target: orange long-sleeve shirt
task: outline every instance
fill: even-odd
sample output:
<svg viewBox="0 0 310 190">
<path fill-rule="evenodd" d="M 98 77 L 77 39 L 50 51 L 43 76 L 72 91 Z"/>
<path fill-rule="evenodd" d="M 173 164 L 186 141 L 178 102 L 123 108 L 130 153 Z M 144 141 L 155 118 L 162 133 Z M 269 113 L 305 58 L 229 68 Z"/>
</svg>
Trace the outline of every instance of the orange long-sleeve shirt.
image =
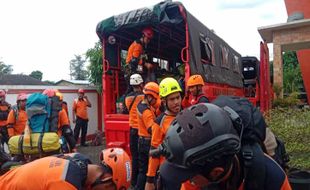
<svg viewBox="0 0 310 190">
<path fill-rule="evenodd" d="M 138 103 L 142 101 L 144 97 L 144 95 L 142 93 L 132 92 L 128 94 L 125 100 L 125 103 L 128 110 L 130 108 L 129 113 L 129 123 L 130 127 L 137 129 L 138 129 L 138 122 L 137 107 Z M 132 103 L 133 99 L 135 101 Z M 130 107 L 131 106 L 131 109 Z"/>
<path fill-rule="evenodd" d="M 157 148 L 163 141 L 170 126 L 170 125 L 175 118 L 176 116 L 171 114 L 167 111 L 163 113 L 158 117 L 156 119 L 156 125 L 152 128 L 152 132 L 151 147 L 153 148 Z M 150 157 L 149 160 L 147 176 L 150 177 L 155 177 L 157 171 L 160 165 L 164 160 L 164 157 L 154 158 L 155 157 Z"/>
<path fill-rule="evenodd" d="M 151 137 L 152 127 L 155 123 L 155 118 L 156 120 L 155 114 L 151 106 L 150 106 L 143 101 L 142 101 L 138 104 L 137 108 L 138 118 L 138 135 L 141 137 L 145 137 L 149 138 Z"/>
<path fill-rule="evenodd" d="M 136 40 L 129 46 L 127 55 L 126 60 L 126 64 L 129 64 L 132 59 L 134 58 L 139 59 L 138 64 L 141 65 L 143 64 L 142 59 L 140 59 L 140 57 L 143 53 L 144 49 L 141 42 L 139 41 L 141 40 Z"/>
<path fill-rule="evenodd" d="M 58 135 L 61 136 L 62 134 L 62 130 L 61 130 L 63 126 L 69 126 L 70 124 L 69 118 L 65 109 L 63 107 L 62 109 L 58 114 Z"/>
<path fill-rule="evenodd" d="M 16 136 L 16 135 L 20 135 L 23 133 L 28 119 L 27 114 L 25 110 L 21 110 L 21 109 L 17 111 L 17 116 L 15 116 L 15 113 L 13 109 L 9 112 L 9 113 L 7 121 L 8 127 L 9 125 L 8 130 L 9 137 Z"/>
<path fill-rule="evenodd" d="M 2 103 L 0 105 L 1 118 L 0 119 L 0 127 L 2 127 L 7 125 L 7 117 L 10 110 L 10 106 L 11 108 L 10 104 L 9 104 L 6 102 Z"/>
</svg>

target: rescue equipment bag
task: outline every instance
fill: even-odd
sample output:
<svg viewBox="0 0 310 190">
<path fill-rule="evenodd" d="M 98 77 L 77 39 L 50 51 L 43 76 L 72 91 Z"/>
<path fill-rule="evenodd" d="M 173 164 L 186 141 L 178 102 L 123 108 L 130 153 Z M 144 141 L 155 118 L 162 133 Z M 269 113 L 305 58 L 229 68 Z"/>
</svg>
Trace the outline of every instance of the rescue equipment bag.
<svg viewBox="0 0 310 190">
<path fill-rule="evenodd" d="M 44 133 L 31 133 L 31 138 L 30 142 L 25 142 L 24 135 L 22 135 L 12 136 L 9 140 L 9 149 L 11 154 L 20 155 L 35 155 L 49 153 L 59 153 L 61 145 L 60 145 L 59 141 L 59 137 L 57 133 L 53 132 L 46 132 Z"/>
</svg>

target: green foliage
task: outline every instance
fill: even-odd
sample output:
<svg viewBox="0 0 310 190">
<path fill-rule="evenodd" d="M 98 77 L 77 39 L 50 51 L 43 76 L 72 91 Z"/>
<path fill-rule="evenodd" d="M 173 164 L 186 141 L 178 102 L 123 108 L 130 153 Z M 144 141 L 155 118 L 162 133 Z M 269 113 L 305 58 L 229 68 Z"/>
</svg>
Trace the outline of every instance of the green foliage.
<svg viewBox="0 0 310 190">
<path fill-rule="evenodd" d="M 282 108 L 278 108 L 270 111 L 269 116 L 266 120 L 269 126 L 276 135 L 285 142 L 285 144 L 287 151 L 290 156 L 290 160 L 289 164 L 291 167 L 295 167 L 303 169 L 310 169 L 310 155 L 309 157 L 310 149 L 310 109 L 294 109 Z"/>
<path fill-rule="evenodd" d="M 98 93 L 101 93 L 102 91 L 102 76 L 103 72 L 102 63 L 103 62 L 102 57 L 102 47 L 100 42 L 96 42 L 94 47 L 87 50 L 86 55 L 86 59 L 89 60 L 90 64 L 87 68 L 89 75 L 89 81 L 94 84 L 97 88 Z"/>
<path fill-rule="evenodd" d="M 12 65 L 6 65 L 4 62 L 0 61 L 0 74 L 11 74 L 13 72 Z"/>
<path fill-rule="evenodd" d="M 41 71 L 35 70 L 37 71 L 33 71 L 28 75 L 30 76 L 37 79 L 41 81 L 43 77 L 43 73 Z"/>
<path fill-rule="evenodd" d="M 282 91 L 283 87 L 277 84 L 274 84 L 273 86 L 273 90 L 276 95 L 277 99 L 279 97 Z"/>
<path fill-rule="evenodd" d="M 76 57 L 70 61 L 70 74 L 71 78 L 75 79 L 76 80 L 86 80 L 88 77 L 88 73 L 84 68 L 86 60 L 81 57 L 83 56 L 79 55 L 73 55 Z"/>
<path fill-rule="evenodd" d="M 291 93 L 288 97 L 282 98 L 278 98 L 274 100 L 273 102 L 273 106 L 276 107 L 283 107 L 281 108 L 290 107 L 295 107 L 299 105 L 301 103 L 299 99 L 298 98 L 299 94 L 298 92 L 295 92 Z M 278 95 L 276 96 L 278 97 Z"/>
<path fill-rule="evenodd" d="M 283 87 L 284 93 L 291 93 L 297 91 L 299 91 L 299 88 L 302 87 L 303 83 L 300 67 L 298 63 L 298 58 L 297 60 L 296 52 L 291 52 L 293 51 L 289 52 L 285 52 L 283 55 Z"/>
</svg>

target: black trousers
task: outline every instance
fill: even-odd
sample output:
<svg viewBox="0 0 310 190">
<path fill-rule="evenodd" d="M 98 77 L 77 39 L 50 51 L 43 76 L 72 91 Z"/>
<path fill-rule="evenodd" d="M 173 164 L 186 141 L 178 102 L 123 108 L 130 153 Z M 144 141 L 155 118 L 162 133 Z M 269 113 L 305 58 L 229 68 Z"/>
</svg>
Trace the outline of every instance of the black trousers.
<svg viewBox="0 0 310 190">
<path fill-rule="evenodd" d="M 76 124 L 74 130 L 74 137 L 76 142 L 77 142 L 80 134 L 80 130 L 81 132 L 81 143 L 79 144 L 84 145 L 85 145 L 87 132 L 88 124 L 88 120 L 87 120 L 77 117 L 76 122 Z"/>
<path fill-rule="evenodd" d="M 142 137 L 139 137 L 138 143 L 139 147 L 138 146 L 139 154 L 138 158 L 139 164 L 139 175 L 138 173 L 137 183 L 135 187 L 135 190 L 144 190 L 145 188 L 146 179 L 146 175 L 148 168 L 149 155 L 150 145 L 150 139 L 146 139 Z"/>
<path fill-rule="evenodd" d="M 4 145 L 4 143 L 8 144 L 9 137 L 7 129 L 7 126 L 1 126 L 0 129 L 0 133 L 2 137 L 1 138 L 1 144 Z"/>
<path fill-rule="evenodd" d="M 138 160 L 139 156 L 138 147 L 138 140 L 139 138 L 138 133 L 138 129 L 132 128 L 130 128 L 130 150 L 132 158 L 132 175 L 131 184 L 134 188 L 135 184 L 136 186 L 139 169 L 139 164 Z"/>
</svg>

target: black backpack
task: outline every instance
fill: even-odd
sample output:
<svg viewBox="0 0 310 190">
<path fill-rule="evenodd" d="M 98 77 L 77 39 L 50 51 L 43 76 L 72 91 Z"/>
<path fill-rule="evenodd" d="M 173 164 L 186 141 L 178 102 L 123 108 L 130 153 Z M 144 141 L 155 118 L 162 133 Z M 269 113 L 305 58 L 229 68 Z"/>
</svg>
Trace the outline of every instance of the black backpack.
<svg viewBox="0 0 310 190">
<path fill-rule="evenodd" d="M 288 163 L 290 159 L 289 160 L 289 156 L 286 151 L 285 145 L 283 141 L 277 137 L 275 137 L 277 144 L 277 146 L 275 150 L 275 155 L 271 157 L 283 168 L 284 171 L 288 171 L 289 167 L 288 168 Z"/>
<path fill-rule="evenodd" d="M 224 109 L 230 116 L 233 122 L 235 127 L 239 134 L 241 138 L 241 149 L 239 155 L 240 161 L 243 166 L 243 170 L 245 182 L 245 189 L 249 189 L 254 190 L 264 189 L 265 181 L 265 174 L 264 153 L 266 150 L 264 145 L 264 141 L 266 136 L 266 124 L 262 114 L 248 99 L 240 97 L 228 96 L 220 96 L 212 102 L 214 104 Z"/>
</svg>

